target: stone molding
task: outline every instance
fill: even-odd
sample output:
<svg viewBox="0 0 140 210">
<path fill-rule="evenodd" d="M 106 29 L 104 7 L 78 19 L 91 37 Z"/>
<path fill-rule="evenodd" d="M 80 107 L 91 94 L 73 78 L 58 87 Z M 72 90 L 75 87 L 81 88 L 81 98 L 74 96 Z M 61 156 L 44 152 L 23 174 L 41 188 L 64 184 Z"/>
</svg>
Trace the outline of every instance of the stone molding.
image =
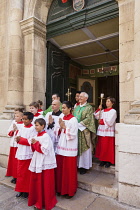
<svg viewBox="0 0 140 210">
<path fill-rule="evenodd" d="M 20 21 L 21 29 L 24 36 L 25 36 L 29 34 L 35 34 L 43 38 L 44 39 L 46 39 L 46 25 L 38 19 L 35 17 L 28 17 L 30 18 Z"/>
<path fill-rule="evenodd" d="M 131 114 L 140 114 L 140 101 L 136 101 L 131 104 L 132 108 L 129 112 Z"/>
<path fill-rule="evenodd" d="M 24 108 L 24 106 L 16 105 L 12 106 L 14 105 L 6 105 L 5 108 L 7 110 L 11 110 L 9 111 L 13 110 L 13 112 L 15 108 Z"/>
<path fill-rule="evenodd" d="M 7 105 L 6 104 L 5 109 L 1 115 L 0 114 L 0 119 L 4 119 L 8 120 L 13 119 L 14 115 L 14 109 L 16 108 L 20 108 L 24 109 L 24 106 L 16 105 Z"/>
<path fill-rule="evenodd" d="M 125 115 L 124 119 L 124 123 L 129 124 L 140 125 L 140 101 L 136 101 L 132 103 L 131 106 L 132 107 L 130 111 L 129 109 L 129 113 L 126 115 Z"/>
</svg>

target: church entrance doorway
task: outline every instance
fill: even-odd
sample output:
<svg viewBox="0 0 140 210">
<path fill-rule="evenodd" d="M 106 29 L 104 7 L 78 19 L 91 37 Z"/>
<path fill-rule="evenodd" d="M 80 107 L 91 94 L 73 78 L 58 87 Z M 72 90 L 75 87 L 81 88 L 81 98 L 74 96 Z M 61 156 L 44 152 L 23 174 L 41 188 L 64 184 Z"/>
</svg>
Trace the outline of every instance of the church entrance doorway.
<svg viewBox="0 0 140 210">
<path fill-rule="evenodd" d="M 68 0 L 66 3 L 62 3 L 62 0 L 54 0 L 50 9 L 47 22 L 47 42 L 48 40 L 47 49 L 47 95 L 47 105 L 51 104 L 51 95 L 54 91 L 59 93 L 62 101 L 67 99 L 66 93 L 69 87 L 71 94 L 71 99 L 74 104 L 74 97 L 76 90 L 80 90 L 88 92 L 90 96 L 90 102 L 94 109 L 96 109 L 99 103 L 99 98 L 101 93 L 104 93 L 105 97 L 110 96 L 115 97 L 117 102 L 116 108 L 119 113 L 119 46 L 119 17 L 118 6 L 115 0 L 87 0 L 83 9 L 76 12 L 73 7 L 72 0 Z"/>
</svg>

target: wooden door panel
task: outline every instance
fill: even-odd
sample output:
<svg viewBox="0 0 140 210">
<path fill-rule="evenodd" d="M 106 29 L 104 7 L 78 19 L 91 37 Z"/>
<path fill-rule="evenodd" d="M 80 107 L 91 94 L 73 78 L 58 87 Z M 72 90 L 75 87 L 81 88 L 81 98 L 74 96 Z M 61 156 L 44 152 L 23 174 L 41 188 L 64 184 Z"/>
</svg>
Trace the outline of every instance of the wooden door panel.
<svg viewBox="0 0 140 210">
<path fill-rule="evenodd" d="M 60 96 L 61 101 L 65 100 L 66 99 L 65 94 L 67 91 L 69 85 L 69 81 L 68 77 L 69 73 L 69 59 L 67 55 L 51 43 L 49 41 L 47 44 L 47 77 L 46 82 L 47 80 L 46 89 L 46 101 L 47 107 L 50 105 L 52 101 L 51 97 L 53 93 L 58 93 Z"/>
</svg>

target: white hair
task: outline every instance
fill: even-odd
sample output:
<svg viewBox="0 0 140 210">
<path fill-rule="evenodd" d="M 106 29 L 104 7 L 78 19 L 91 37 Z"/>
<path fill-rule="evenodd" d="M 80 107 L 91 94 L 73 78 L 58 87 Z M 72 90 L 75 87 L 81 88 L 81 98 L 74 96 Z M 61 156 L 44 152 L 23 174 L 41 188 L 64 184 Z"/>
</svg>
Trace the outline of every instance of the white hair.
<svg viewBox="0 0 140 210">
<path fill-rule="evenodd" d="M 86 92 L 82 92 L 80 93 L 84 94 L 84 95 L 88 100 L 89 96 Z"/>
</svg>

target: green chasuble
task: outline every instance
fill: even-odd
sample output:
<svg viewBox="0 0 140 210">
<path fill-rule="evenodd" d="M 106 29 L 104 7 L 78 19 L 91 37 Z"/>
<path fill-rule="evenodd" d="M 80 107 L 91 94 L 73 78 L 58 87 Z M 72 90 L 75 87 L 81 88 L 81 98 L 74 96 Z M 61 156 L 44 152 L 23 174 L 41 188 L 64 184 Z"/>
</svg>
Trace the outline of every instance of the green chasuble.
<svg viewBox="0 0 140 210">
<path fill-rule="evenodd" d="M 93 145 L 94 148 L 95 146 L 95 142 L 96 132 L 94 119 L 93 114 L 93 109 L 91 105 L 87 103 L 82 107 L 78 106 L 74 109 L 73 114 L 77 119 L 78 121 L 78 123 L 80 123 L 86 127 L 86 129 L 82 131 L 78 130 L 78 155 L 80 155 L 84 152 L 90 148 L 90 143 L 94 144 Z"/>
<path fill-rule="evenodd" d="M 52 105 L 51 105 L 48 107 L 49 108 L 44 111 L 43 112 L 43 113 L 44 118 L 48 112 L 52 112 Z M 60 111 L 62 111 L 62 103 L 60 103 Z"/>
</svg>

